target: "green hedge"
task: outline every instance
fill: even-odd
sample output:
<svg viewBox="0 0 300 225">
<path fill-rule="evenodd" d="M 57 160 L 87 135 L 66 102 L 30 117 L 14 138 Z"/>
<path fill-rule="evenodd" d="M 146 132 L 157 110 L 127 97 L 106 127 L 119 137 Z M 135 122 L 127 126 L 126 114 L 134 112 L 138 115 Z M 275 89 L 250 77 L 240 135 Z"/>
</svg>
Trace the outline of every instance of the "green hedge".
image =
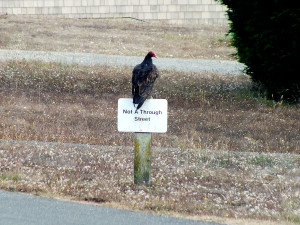
<svg viewBox="0 0 300 225">
<path fill-rule="evenodd" d="M 231 22 L 229 32 L 233 38 L 233 44 L 237 49 L 237 54 L 240 62 L 246 64 L 246 73 L 250 75 L 252 79 L 255 83 L 259 84 L 261 92 L 269 99 L 273 99 L 277 101 L 285 100 L 289 102 L 299 102 L 300 96 L 300 53 L 299 49 L 300 31 L 300 9 L 298 1 L 266 0 L 216 0 L 228 7 L 228 17 Z"/>
</svg>

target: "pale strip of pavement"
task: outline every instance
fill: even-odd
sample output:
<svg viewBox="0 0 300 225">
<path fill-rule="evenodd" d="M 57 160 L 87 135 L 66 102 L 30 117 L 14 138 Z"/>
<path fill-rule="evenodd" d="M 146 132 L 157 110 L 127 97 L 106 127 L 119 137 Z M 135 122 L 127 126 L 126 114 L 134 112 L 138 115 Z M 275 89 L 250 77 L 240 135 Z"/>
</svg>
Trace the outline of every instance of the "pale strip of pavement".
<svg viewBox="0 0 300 225">
<path fill-rule="evenodd" d="M 96 65 L 122 66 L 126 66 L 133 67 L 142 61 L 144 57 L 132 56 L 108 55 L 101 54 L 83 53 L 61 52 L 37 51 L 14 50 L 10 50 L 0 49 L 0 61 L 13 60 L 34 60 L 50 62 L 54 62 L 70 64 L 75 64 L 91 66 Z M 159 58 L 154 60 L 154 62 L 160 70 L 171 70 L 185 72 L 206 72 L 220 74 L 243 74 L 244 65 L 235 61 L 221 60 L 188 59 L 172 58 Z"/>
</svg>

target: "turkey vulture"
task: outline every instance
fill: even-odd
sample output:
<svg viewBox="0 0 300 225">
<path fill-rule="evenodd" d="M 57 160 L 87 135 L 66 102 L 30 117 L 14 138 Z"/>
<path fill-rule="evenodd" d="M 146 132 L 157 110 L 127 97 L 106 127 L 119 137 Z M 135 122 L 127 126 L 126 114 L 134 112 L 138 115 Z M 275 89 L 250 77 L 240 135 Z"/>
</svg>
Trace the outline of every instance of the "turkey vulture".
<svg viewBox="0 0 300 225">
<path fill-rule="evenodd" d="M 152 57 L 158 58 L 154 52 L 150 51 L 146 56 L 141 64 L 136 65 L 133 70 L 132 75 L 132 85 L 133 105 L 138 104 L 137 109 L 138 109 L 142 106 L 144 102 L 150 95 L 151 94 L 154 83 L 159 74 L 157 67 L 152 63 Z"/>
</svg>

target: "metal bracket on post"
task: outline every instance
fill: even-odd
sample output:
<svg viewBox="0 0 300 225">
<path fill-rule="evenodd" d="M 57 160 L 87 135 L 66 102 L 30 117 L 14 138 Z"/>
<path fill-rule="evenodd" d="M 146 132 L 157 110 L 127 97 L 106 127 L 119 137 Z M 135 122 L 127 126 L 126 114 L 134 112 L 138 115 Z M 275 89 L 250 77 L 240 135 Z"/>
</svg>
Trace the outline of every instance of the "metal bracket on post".
<svg viewBox="0 0 300 225">
<path fill-rule="evenodd" d="M 137 184 L 148 184 L 150 183 L 151 173 L 151 147 L 152 133 L 135 133 L 134 138 L 134 183 Z"/>
</svg>

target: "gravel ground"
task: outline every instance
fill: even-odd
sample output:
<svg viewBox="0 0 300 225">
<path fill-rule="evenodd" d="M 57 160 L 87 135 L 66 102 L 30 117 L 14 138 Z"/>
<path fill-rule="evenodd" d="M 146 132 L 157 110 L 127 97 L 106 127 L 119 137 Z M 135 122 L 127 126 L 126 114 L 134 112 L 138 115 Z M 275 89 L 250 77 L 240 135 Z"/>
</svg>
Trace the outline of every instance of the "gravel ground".
<svg viewBox="0 0 300 225">
<path fill-rule="evenodd" d="M 99 65 L 122 66 L 128 66 L 132 67 L 139 63 L 143 60 L 143 57 L 127 56 L 110 55 L 98 54 L 82 53 L 60 52 L 32 51 L 14 50 L 0 50 L 0 61 L 11 60 L 39 60 L 51 62 L 70 63 L 85 65 Z M 242 70 L 244 69 L 244 65 L 235 61 L 215 60 L 186 59 L 171 58 L 159 58 L 153 60 L 160 70 L 171 70 L 189 72 L 208 72 L 220 74 L 243 74 Z"/>
</svg>

